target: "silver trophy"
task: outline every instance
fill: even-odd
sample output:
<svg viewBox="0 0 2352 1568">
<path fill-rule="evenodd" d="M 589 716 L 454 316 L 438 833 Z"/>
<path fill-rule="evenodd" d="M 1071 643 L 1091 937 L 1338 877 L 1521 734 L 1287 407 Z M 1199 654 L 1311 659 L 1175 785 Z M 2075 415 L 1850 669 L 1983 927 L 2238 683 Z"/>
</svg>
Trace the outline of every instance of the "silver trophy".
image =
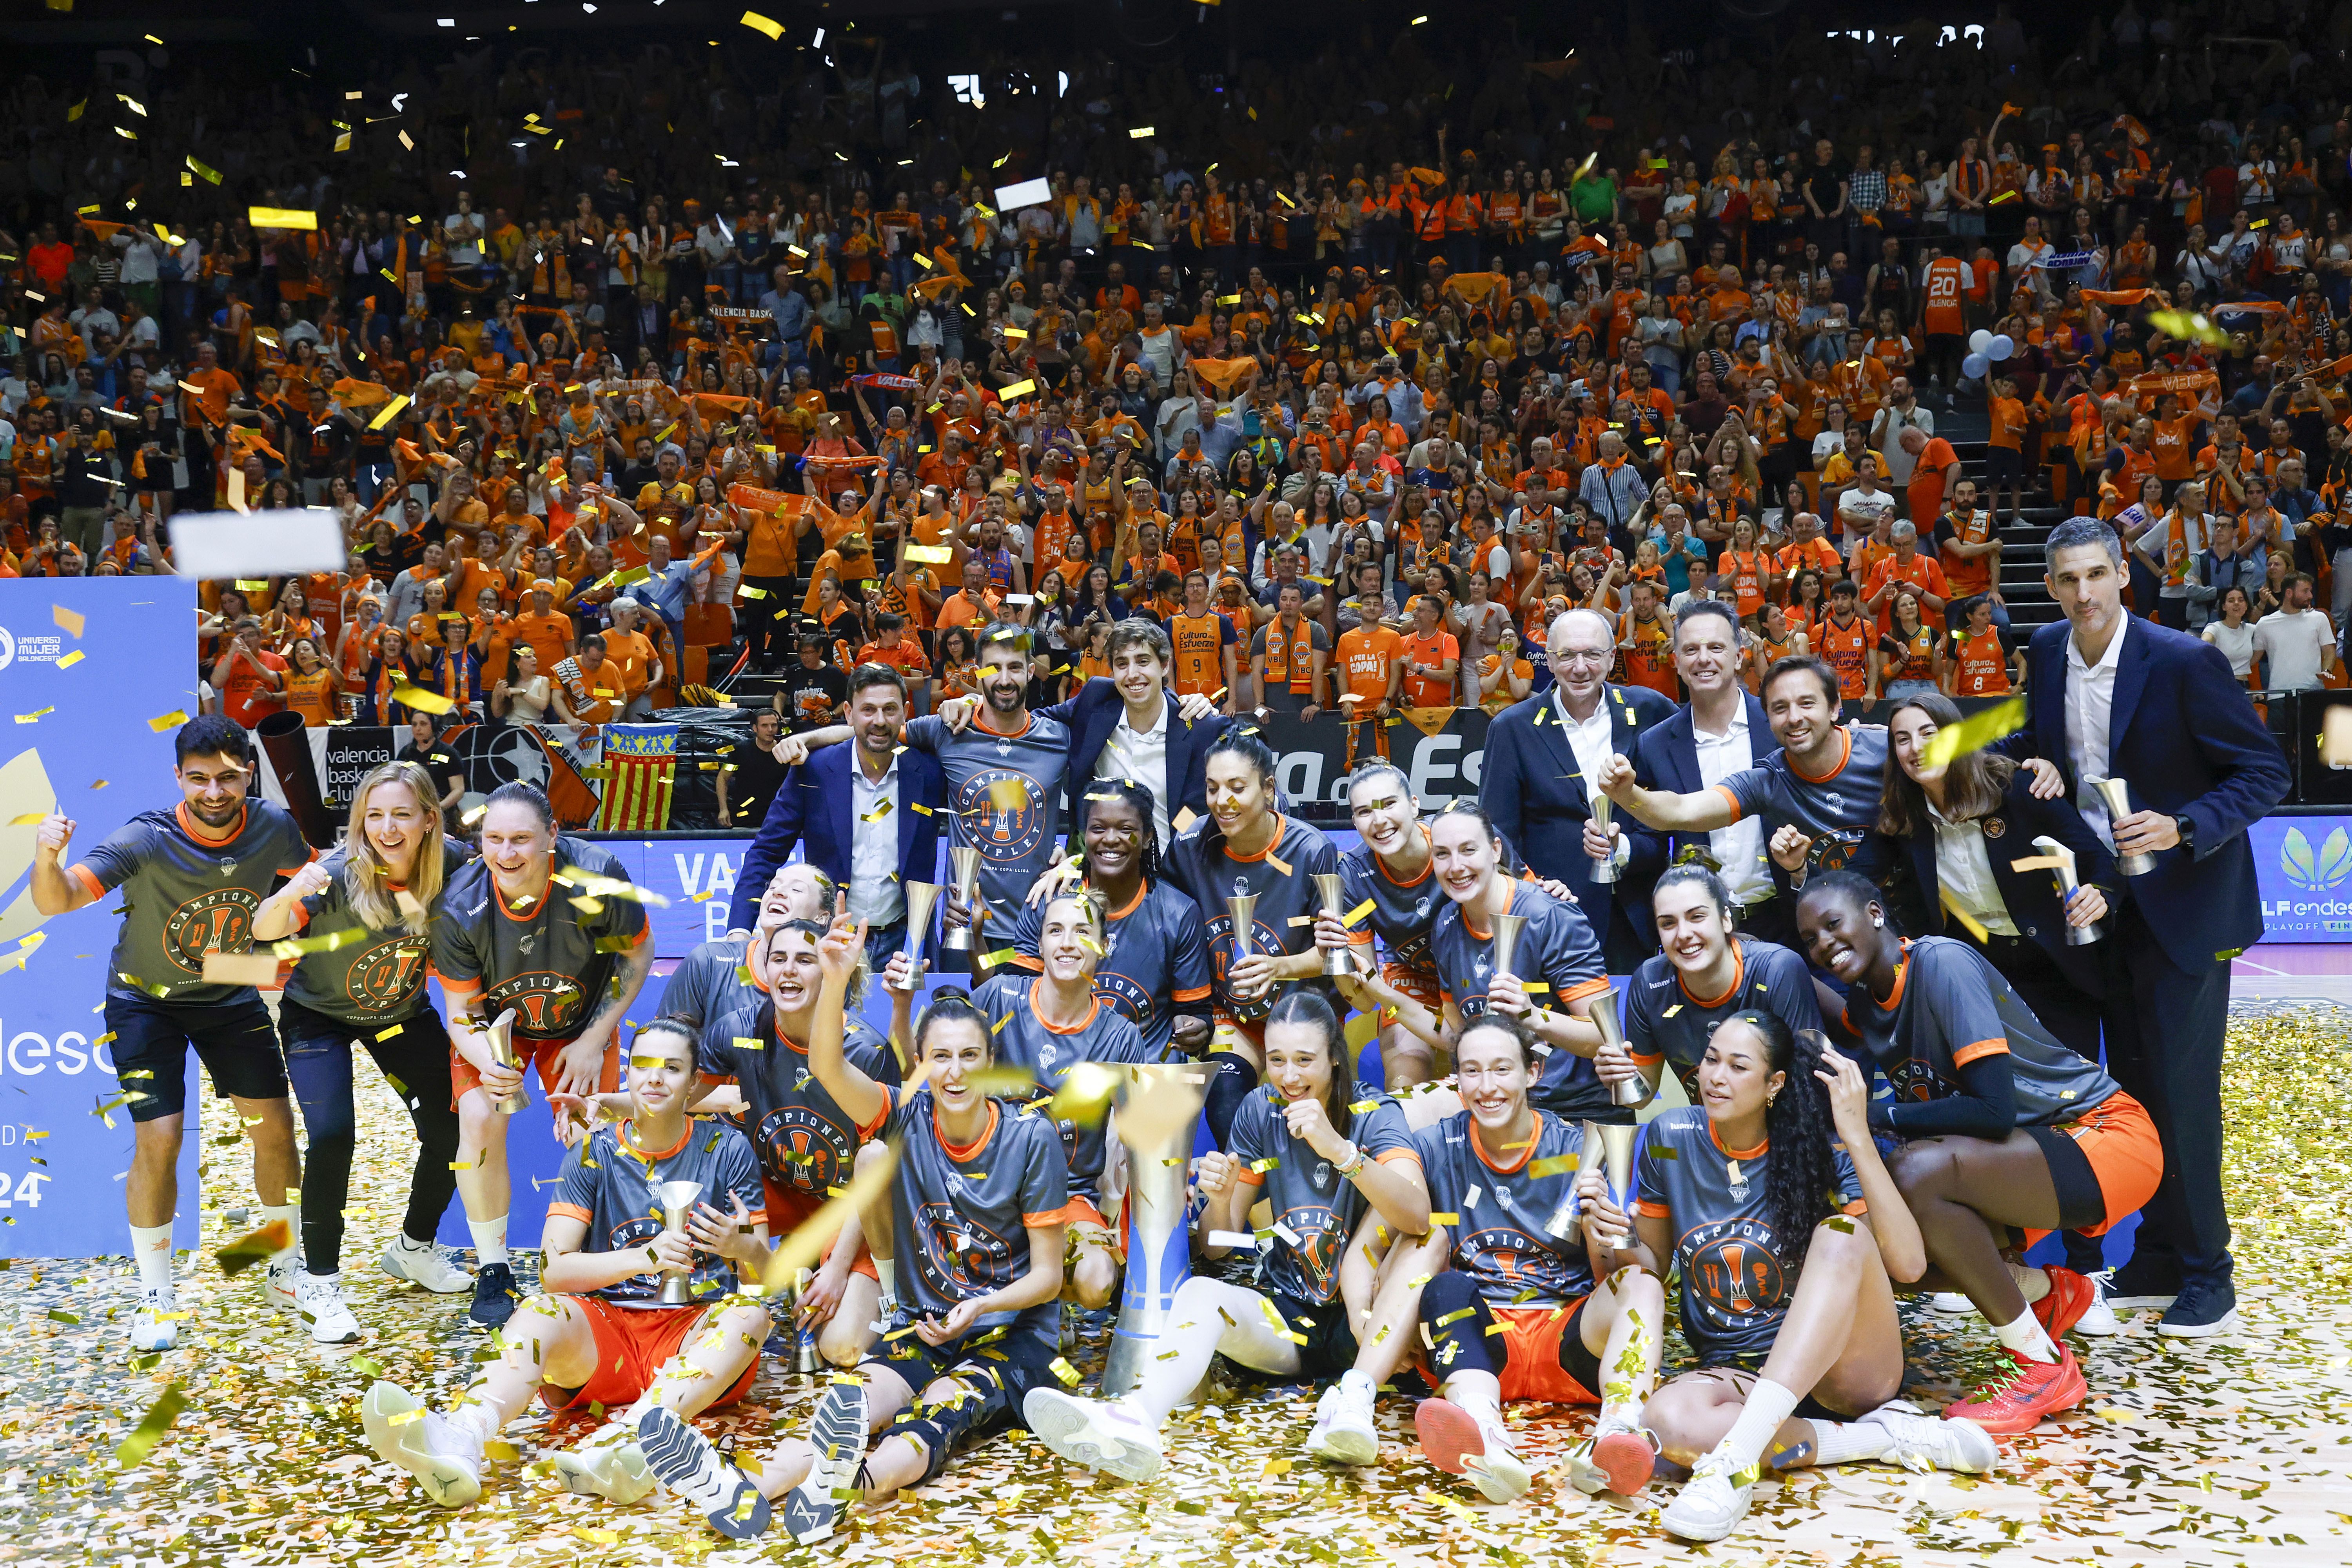
<svg viewBox="0 0 2352 1568">
<path fill-rule="evenodd" d="M 1633 1149 L 1638 1129 L 1631 1124 L 1600 1124 L 1589 1121 L 1583 1123 L 1585 1154 L 1589 1156 L 1597 1140 L 1605 1158 L 1605 1171 L 1612 1201 L 1629 1213 L 1632 1205 L 1631 1186 Z M 1629 1232 L 1598 1237 L 1617 1250 L 1624 1250 L 1633 1241 Z"/>
<path fill-rule="evenodd" d="M 2110 819 L 2110 837 L 2113 830 L 2112 824 L 2132 814 L 2126 780 L 2112 777 L 2085 781 L 2100 796 L 2106 805 Z M 2143 852 L 2117 856 L 2117 868 L 2121 874 L 2129 877 L 2144 875 L 2156 868 L 2157 861 L 2152 854 Z"/>
<path fill-rule="evenodd" d="M 505 1069 L 520 1072 L 521 1064 L 512 1044 L 512 1031 L 519 1018 L 518 1011 L 509 1009 L 482 1031 L 496 1063 Z M 509 1116 L 520 1113 L 530 1104 L 522 1086 L 519 1084 L 512 1092 L 494 1102 L 493 1109 L 499 1112 Z"/>
<path fill-rule="evenodd" d="M 688 1214 L 704 1194 L 703 1184 L 687 1179 L 661 1183 L 657 1189 L 664 1209 L 666 1229 L 672 1234 L 685 1234 Z M 683 1273 L 664 1272 L 658 1300 L 664 1305 L 691 1305 L 690 1270 Z"/>
<path fill-rule="evenodd" d="M 1492 960 L 1494 976 L 1498 979 L 1506 974 L 1517 977 L 1515 967 L 1516 949 L 1528 918 L 1509 914 L 1493 915 Z"/>
<path fill-rule="evenodd" d="M 1132 1391 L 1141 1381 L 1143 1370 L 1158 1357 L 1176 1294 L 1190 1277 L 1190 1242 L 1186 1196 L 1190 1163 L 1208 1074 L 1197 1064 L 1126 1067 L 1125 1100 L 1115 1126 L 1128 1151 L 1128 1247 L 1121 1307 L 1101 1381 L 1102 1394 L 1109 1398 Z"/>
<path fill-rule="evenodd" d="M 2033 839 L 2033 846 L 2046 857 L 2058 862 L 2054 871 L 2062 895 L 2062 907 L 2071 900 L 2080 886 L 2075 858 L 2071 850 L 2052 837 L 2044 836 Z M 2065 926 L 2065 941 L 2071 946 L 2087 945 L 2100 941 L 2103 933 L 2098 925 L 2077 926 L 2068 921 Z"/>
<path fill-rule="evenodd" d="M 1599 883 L 1616 883 L 1620 879 L 1612 837 L 1610 854 L 1591 859 L 1590 881 Z M 1590 805 L 1591 821 L 1603 836 L 1612 834 L 1613 804 L 1609 797 L 1593 791 Z"/>
<path fill-rule="evenodd" d="M 933 915 L 943 890 L 942 885 L 922 881 L 912 881 L 904 884 L 907 927 L 907 934 L 902 952 L 907 960 L 909 984 L 912 988 L 919 979 L 924 947 Z"/>
<path fill-rule="evenodd" d="M 965 912 L 965 924 L 949 931 L 943 943 L 945 949 L 957 952 L 974 952 L 980 925 L 985 915 L 979 903 L 978 879 L 981 853 L 977 847 L 955 847 L 950 851 L 957 896 Z"/>
<path fill-rule="evenodd" d="M 1232 973 L 1252 956 L 1254 952 L 1254 915 L 1257 896 L 1253 894 L 1234 894 L 1225 900 L 1231 928 L 1231 950 L 1227 973 L 1229 989 Z"/>
<path fill-rule="evenodd" d="M 1601 1037 L 1601 1047 L 1623 1054 L 1626 1048 L 1620 1020 L 1617 993 L 1612 985 L 1591 998 L 1588 1018 Z M 1638 1077 L 1612 1085 L 1612 1101 L 1615 1106 L 1631 1108 L 1642 1105 L 1649 1096 L 1644 1083 Z"/>
<path fill-rule="evenodd" d="M 1343 878 L 1335 872 L 1314 875 L 1322 912 L 1336 920 L 1344 920 L 1346 911 Z M 1355 973 L 1348 947 L 1321 949 L 1321 974 L 1326 977 L 1346 977 Z"/>
</svg>

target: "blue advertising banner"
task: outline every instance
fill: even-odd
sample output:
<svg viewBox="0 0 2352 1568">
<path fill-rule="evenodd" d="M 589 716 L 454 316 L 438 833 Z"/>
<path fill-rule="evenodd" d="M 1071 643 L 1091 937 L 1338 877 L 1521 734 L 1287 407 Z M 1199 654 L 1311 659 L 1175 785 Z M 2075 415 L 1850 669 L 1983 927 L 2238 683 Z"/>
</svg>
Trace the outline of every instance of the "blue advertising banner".
<svg viewBox="0 0 2352 1568">
<path fill-rule="evenodd" d="M 133 1139 L 100 1014 L 115 930 L 112 898 L 53 921 L 34 909 L 28 882 L 40 820 L 59 812 L 77 823 L 68 856 L 101 840 L 138 812 L 172 803 L 173 728 L 152 729 L 147 721 L 198 709 L 186 652 L 195 585 L 173 577 L 0 580 L 0 1255 L 72 1258 L 128 1249 L 121 1184 L 130 1168 Z M 173 1245 L 192 1248 L 199 1240 L 200 1085 L 192 1055 Z"/>
<path fill-rule="evenodd" d="M 2352 815 L 2272 816 L 2253 824 L 2248 833 L 2256 862 L 2265 942 L 2300 943 L 2352 942 Z"/>
</svg>

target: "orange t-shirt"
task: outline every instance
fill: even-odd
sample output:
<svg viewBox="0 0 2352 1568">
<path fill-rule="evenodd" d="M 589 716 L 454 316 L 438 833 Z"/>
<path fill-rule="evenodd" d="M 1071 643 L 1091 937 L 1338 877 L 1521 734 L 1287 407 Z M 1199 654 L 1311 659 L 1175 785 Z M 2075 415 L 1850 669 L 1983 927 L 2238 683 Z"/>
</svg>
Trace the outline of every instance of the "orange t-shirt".
<svg viewBox="0 0 2352 1568">
<path fill-rule="evenodd" d="M 1864 696 L 1867 686 L 1867 655 L 1875 639 L 1878 630 L 1867 616 L 1857 615 L 1850 624 L 1842 626 L 1833 615 L 1824 616 L 1816 631 L 1813 651 L 1837 670 L 1841 698 L 1857 701 Z"/>
<path fill-rule="evenodd" d="M 1988 416 L 1990 427 L 1989 445 L 2021 451 L 2022 435 L 2026 423 L 2026 414 L 2023 404 L 2016 398 L 1994 398 L 1988 401 Z"/>
<path fill-rule="evenodd" d="M 569 617 L 552 611 L 544 616 L 529 611 L 513 616 L 505 628 L 509 647 L 528 646 L 536 653 L 540 671 L 550 674 L 566 656 L 565 646 L 573 637 L 573 626 Z M 489 671 L 493 680 L 505 674 L 502 665 Z"/>
<path fill-rule="evenodd" d="M 1342 634 L 1336 647 L 1347 693 L 1359 699 L 1349 717 L 1360 717 L 1387 699 L 1397 661 L 1404 650 L 1405 641 L 1393 627 L 1369 622 Z"/>
<path fill-rule="evenodd" d="M 1402 693 L 1407 707 L 1439 707 L 1454 705 L 1455 682 L 1415 672 L 1406 674 Z M 1423 666 L 1459 660 L 1459 641 L 1442 628 L 1425 637 L 1419 635 L 1402 639 L 1402 652 Z"/>
<path fill-rule="evenodd" d="M 1207 698 L 1221 692 L 1224 687 L 1223 649 L 1236 641 L 1231 622 L 1213 609 L 1197 617 L 1180 613 L 1170 617 L 1167 626 L 1173 647 L 1174 689 L 1179 696 L 1200 695 Z"/>
<path fill-rule="evenodd" d="M 1967 270 L 1963 263 L 1954 258 L 1941 258 L 1927 266 L 1925 278 L 1924 330 L 1930 336 L 1958 336 L 1964 331 L 1962 303 Z"/>
<path fill-rule="evenodd" d="M 1990 628 L 1979 636 L 1960 633 L 1954 637 L 1958 666 L 1957 688 L 1958 695 L 1975 697 L 2007 695 L 2011 689 L 2008 661 L 1998 628 Z"/>
</svg>

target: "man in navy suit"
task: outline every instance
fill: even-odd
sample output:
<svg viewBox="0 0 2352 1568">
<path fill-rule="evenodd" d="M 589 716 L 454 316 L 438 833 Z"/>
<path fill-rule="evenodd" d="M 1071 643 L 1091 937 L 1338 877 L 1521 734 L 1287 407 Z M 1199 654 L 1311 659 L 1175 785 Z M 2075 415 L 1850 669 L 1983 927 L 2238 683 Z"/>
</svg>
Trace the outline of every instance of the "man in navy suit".
<svg viewBox="0 0 2352 1568">
<path fill-rule="evenodd" d="M 2104 1021 L 2110 1073 L 2147 1109 L 2165 1148 L 2164 1181 L 2144 1213 L 2134 1255 L 2115 1278 L 2107 1297 L 2116 1307 L 2164 1306 L 2160 1334 L 2197 1338 L 2226 1331 L 2236 1320 L 2228 1215 L 2222 1193 L 2221 1074 L 2232 956 L 2260 940 L 2263 928 L 2247 827 L 2281 802 L 2292 783 L 2286 762 L 2220 649 L 2121 609 L 2124 549 L 2106 523 L 2079 517 L 2054 528 L 2045 543 L 2046 584 L 2067 620 L 2037 631 L 2029 647 L 2029 726 L 2010 742 L 2013 752 L 2055 762 L 2085 821 L 2122 856 L 2150 854 L 2157 864 L 2142 876 L 2117 878 L 2123 890 L 2105 952 L 2112 968 Z M 2115 819 L 2086 780 L 2126 780 L 2131 811 Z"/>
<path fill-rule="evenodd" d="M 1173 836 L 1173 818 L 1189 807 L 1195 816 L 1207 815 L 1204 763 L 1209 749 L 1236 721 L 1220 715 L 1207 699 L 1197 695 L 1173 700 L 1167 685 L 1174 654 L 1169 635 L 1160 624 L 1139 616 L 1114 624 L 1106 652 L 1111 674 L 1088 679 L 1074 699 L 1034 711 L 1061 723 L 1068 730 L 1067 837 L 1074 846 L 1084 839 L 1087 791 L 1099 780 L 1132 779 L 1149 788 L 1154 800 L 1154 827 L 1163 854 Z M 940 715 L 952 730 L 961 731 L 978 709 L 978 699 L 964 698 L 941 705 Z"/>
<path fill-rule="evenodd" d="M 1532 696 L 1498 714 L 1487 731 L 1479 792 L 1498 830 L 1539 877 L 1559 880 L 1573 892 L 1612 973 L 1624 973 L 1658 949 L 1649 905 L 1651 887 L 1662 867 L 1662 839 L 1630 837 L 1616 819 L 1606 840 L 1591 822 L 1589 783 L 1612 755 L 1632 752 L 1641 733 L 1664 722 L 1676 711 L 1669 699 L 1644 688 L 1611 685 L 1605 679 L 1617 653 L 1614 627 L 1598 612 L 1578 608 L 1554 620 L 1548 637 L 1548 661 L 1557 682 L 1551 691 Z M 1618 880 L 1593 881 L 1594 864 L 1604 852 L 1617 858 Z"/>
<path fill-rule="evenodd" d="M 1763 704 L 1742 685 L 1739 677 L 1742 635 L 1732 605 L 1719 599 L 1690 600 L 1675 616 L 1675 659 L 1690 701 L 1665 721 L 1642 734 L 1632 755 L 1643 788 L 1687 795 L 1712 788 L 1732 774 L 1757 765 L 1777 749 Z M 1715 860 L 1736 905 L 1742 932 L 1798 950 L 1789 875 L 1770 858 L 1763 820 L 1747 816 L 1730 826 L 1707 833 L 1657 833 L 1633 821 L 1628 835 L 1646 848 L 1635 852 L 1670 864 L 1691 847 L 1702 848 Z"/>
<path fill-rule="evenodd" d="M 939 835 L 948 809 L 945 778 L 936 756 L 899 744 L 907 713 L 905 678 L 890 667 L 869 663 L 857 668 L 850 679 L 849 724 L 856 744 L 814 750 L 790 769 L 745 857 L 730 911 L 730 929 L 752 927 L 760 892 L 798 843 L 805 858 L 848 891 L 850 913 L 868 923 L 867 952 L 877 971 L 906 942 L 905 882 L 939 880 Z"/>
</svg>

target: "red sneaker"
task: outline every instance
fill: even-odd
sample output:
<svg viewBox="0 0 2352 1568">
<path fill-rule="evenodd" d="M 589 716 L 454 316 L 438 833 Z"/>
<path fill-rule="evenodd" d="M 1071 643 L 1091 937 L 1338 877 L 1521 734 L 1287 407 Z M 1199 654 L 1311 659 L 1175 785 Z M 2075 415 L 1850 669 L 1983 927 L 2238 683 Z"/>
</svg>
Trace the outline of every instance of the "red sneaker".
<svg viewBox="0 0 2352 1568">
<path fill-rule="evenodd" d="M 2087 1398 L 2087 1386 L 2073 1353 L 2063 1343 L 2058 1345 L 2059 1360 L 2053 1363 L 2041 1363 L 2013 1351 L 2004 1351 L 2011 1364 L 2006 1375 L 1999 1376 L 1945 1409 L 1945 1417 L 1969 1419 L 1990 1435 L 2011 1436 L 2028 1432 L 2045 1417 L 2071 1408 Z"/>
<path fill-rule="evenodd" d="M 1415 1407 L 1414 1417 L 1417 1436 L 1424 1455 L 1439 1470 L 1456 1475 L 1465 1474 L 1465 1458 L 1484 1454 L 1486 1444 L 1479 1427 L 1472 1415 L 1444 1397 L 1421 1401 Z"/>
<path fill-rule="evenodd" d="M 2032 1305 L 2032 1310 L 2053 1342 L 2077 1323 L 2097 1299 L 2097 1287 L 2083 1274 L 2063 1268 L 2053 1267 L 2044 1269 L 2050 1288 L 2045 1295 Z"/>
</svg>

